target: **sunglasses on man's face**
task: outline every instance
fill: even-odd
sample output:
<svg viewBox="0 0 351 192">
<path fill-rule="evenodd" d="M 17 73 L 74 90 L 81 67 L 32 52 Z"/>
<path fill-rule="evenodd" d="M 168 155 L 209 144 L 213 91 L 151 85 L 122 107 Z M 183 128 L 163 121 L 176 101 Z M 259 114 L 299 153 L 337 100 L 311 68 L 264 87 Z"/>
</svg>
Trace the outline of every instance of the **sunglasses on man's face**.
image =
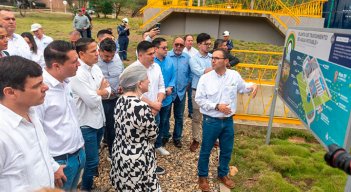
<svg viewBox="0 0 351 192">
<path fill-rule="evenodd" d="M 178 43 L 173 44 L 176 46 L 174 47 L 184 47 L 184 44 Z"/>
</svg>

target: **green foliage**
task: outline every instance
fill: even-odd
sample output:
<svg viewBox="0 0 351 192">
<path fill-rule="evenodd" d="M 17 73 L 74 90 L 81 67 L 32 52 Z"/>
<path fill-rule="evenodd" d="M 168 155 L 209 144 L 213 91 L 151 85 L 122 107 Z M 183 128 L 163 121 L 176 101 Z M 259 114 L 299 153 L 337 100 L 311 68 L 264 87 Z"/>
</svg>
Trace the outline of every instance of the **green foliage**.
<svg viewBox="0 0 351 192">
<path fill-rule="evenodd" d="M 285 191 L 301 191 L 318 192 L 322 191 L 329 192 L 338 192 L 343 190 L 346 180 L 346 176 L 342 171 L 329 167 L 324 161 L 325 150 L 313 137 L 308 131 L 292 129 L 274 129 L 273 132 L 274 137 L 270 145 L 263 144 L 265 134 L 261 130 L 252 128 L 237 129 L 236 138 L 241 137 L 235 141 L 235 146 L 231 164 L 239 167 L 239 173 L 235 177 L 237 185 L 236 189 L 232 190 L 237 192 L 248 191 L 263 192 L 270 191 L 276 192 Z M 292 137 L 296 137 L 303 138 L 305 142 L 297 144 L 287 140 Z"/>
<path fill-rule="evenodd" d="M 306 130 L 287 129 L 286 129 L 283 129 L 280 133 L 273 137 L 279 137 L 277 138 L 282 139 L 284 140 L 294 136 L 298 137 L 303 138 L 308 142 L 317 142 L 315 138 Z"/>
<path fill-rule="evenodd" d="M 264 172 L 266 173 L 262 174 L 258 181 L 258 183 L 253 187 L 253 191 L 262 192 L 299 192 L 300 190 L 288 182 L 283 178 L 281 174 L 274 172 Z"/>
</svg>

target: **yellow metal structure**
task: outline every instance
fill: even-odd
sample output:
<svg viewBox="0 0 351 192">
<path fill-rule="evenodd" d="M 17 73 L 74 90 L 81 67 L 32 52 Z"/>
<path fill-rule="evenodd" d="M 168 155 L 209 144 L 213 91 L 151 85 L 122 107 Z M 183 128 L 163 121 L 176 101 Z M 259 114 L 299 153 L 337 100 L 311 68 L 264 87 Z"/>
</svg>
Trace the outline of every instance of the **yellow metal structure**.
<svg viewBox="0 0 351 192">
<path fill-rule="evenodd" d="M 293 2 L 290 0 L 235 0 L 221 1 L 191 0 L 148 0 L 147 5 L 141 9 L 141 13 L 148 8 L 156 8 L 160 9 L 160 12 L 151 18 L 144 22 L 141 28 L 143 28 L 153 21 L 159 16 L 163 13 L 170 9 L 182 9 L 193 10 L 216 11 L 222 11 L 243 13 L 264 14 L 269 15 L 275 19 L 284 29 L 288 28 L 286 23 L 281 20 L 279 16 L 287 16 L 291 18 L 296 24 L 300 24 L 300 17 L 316 17 L 320 18 L 322 15 L 323 3 L 328 0 L 311 0 L 301 1 L 301 0 Z"/>
<path fill-rule="evenodd" d="M 247 50 L 232 50 L 232 54 L 236 55 L 242 61 L 233 68 L 239 72 L 246 81 L 254 82 L 261 86 L 274 86 L 278 67 L 277 65 L 280 61 L 282 57 L 283 53 L 281 52 L 255 51 Z M 269 116 L 263 114 L 267 114 L 270 109 L 272 101 L 273 95 L 273 91 L 271 96 L 269 97 L 270 99 L 268 103 L 264 102 L 264 98 L 258 96 L 254 99 L 258 99 L 263 108 L 262 115 L 253 114 L 245 113 L 240 113 L 236 114 L 234 118 L 240 120 L 255 121 L 268 122 Z M 275 123 L 296 124 L 300 125 L 301 123 L 298 119 L 290 117 L 288 115 L 290 111 L 285 105 L 284 107 L 284 114 L 281 116 L 275 116 L 273 122 Z M 243 105 L 239 111 L 249 111 L 250 103 L 253 98 L 249 98 Z"/>
</svg>

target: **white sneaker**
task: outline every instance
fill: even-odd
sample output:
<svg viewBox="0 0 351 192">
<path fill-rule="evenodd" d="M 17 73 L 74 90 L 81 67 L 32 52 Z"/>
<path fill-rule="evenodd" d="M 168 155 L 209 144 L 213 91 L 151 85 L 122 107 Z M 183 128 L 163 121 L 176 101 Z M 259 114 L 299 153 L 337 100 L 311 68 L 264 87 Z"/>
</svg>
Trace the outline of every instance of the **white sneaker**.
<svg viewBox="0 0 351 192">
<path fill-rule="evenodd" d="M 162 155 L 167 156 L 165 155 L 170 155 L 170 154 L 165 148 L 161 147 L 155 149 Z"/>
</svg>

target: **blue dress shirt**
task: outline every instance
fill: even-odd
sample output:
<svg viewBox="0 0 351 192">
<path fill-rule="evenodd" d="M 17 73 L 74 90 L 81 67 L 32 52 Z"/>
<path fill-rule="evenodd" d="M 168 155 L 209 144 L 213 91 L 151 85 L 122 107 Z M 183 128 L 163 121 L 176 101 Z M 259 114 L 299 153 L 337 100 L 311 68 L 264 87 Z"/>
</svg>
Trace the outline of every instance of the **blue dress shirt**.
<svg viewBox="0 0 351 192">
<path fill-rule="evenodd" d="M 197 85 L 200 77 L 204 74 L 205 69 L 211 67 L 211 60 L 212 54 L 209 53 L 205 56 L 203 56 L 199 53 L 198 53 L 193 57 L 191 57 L 190 62 L 190 66 L 192 74 L 192 88 L 197 89 Z"/>
<path fill-rule="evenodd" d="M 158 64 L 160 66 L 162 74 L 164 81 L 165 89 L 167 89 L 169 87 L 175 87 L 176 79 L 176 77 L 174 71 L 174 66 L 171 59 L 167 56 L 161 61 L 156 57 L 154 58 L 154 62 Z M 170 105 L 172 102 L 172 94 L 170 95 L 166 96 L 162 103 L 162 107 Z"/>
<path fill-rule="evenodd" d="M 168 52 L 168 55 L 172 61 L 174 65 L 176 77 L 176 83 L 172 93 L 173 100 L 175 100 L 177 96 L 178 96 L 181 101 L 182 101 L 185 96 L 187 86 L 191 81 L 191 72 L 189 63 L 190 57 L 189 55 L 183 52 L 181 55 L 176 55 L 173 50 L 172 50 Z"/>
</svg>

